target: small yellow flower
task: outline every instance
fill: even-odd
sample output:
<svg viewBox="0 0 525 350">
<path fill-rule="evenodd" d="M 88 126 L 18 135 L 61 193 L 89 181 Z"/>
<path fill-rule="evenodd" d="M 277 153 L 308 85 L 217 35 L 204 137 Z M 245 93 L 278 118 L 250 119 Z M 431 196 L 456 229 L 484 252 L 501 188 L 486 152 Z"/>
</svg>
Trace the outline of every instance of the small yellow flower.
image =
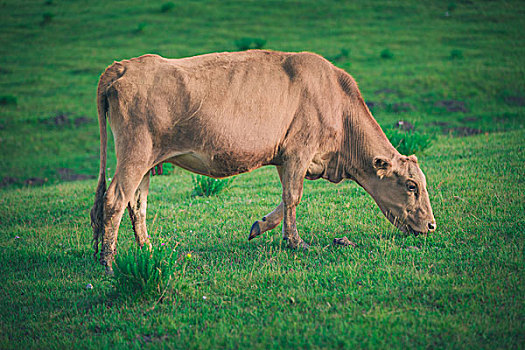
<svg viewBox="0 0 525 350">
<path fill-rule="evenodd" d="M 187 259 L 191 259 L 191 253 L 188 253 L 186 257 Z"/>
</svg>

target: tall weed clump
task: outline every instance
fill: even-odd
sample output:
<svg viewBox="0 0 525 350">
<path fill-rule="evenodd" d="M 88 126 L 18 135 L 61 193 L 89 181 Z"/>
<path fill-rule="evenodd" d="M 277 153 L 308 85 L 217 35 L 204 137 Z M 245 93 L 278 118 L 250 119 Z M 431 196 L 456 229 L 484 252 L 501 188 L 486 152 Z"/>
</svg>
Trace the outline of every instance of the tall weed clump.
<svg viewBox="0 0 525 350">
<path fill-rule="evenodd" d="M 161 295 L 168 288 L 170 281 L 174 278 L 175 268 L 177 264 L 177 258 L 172 256 L 175 250 L 162 246 L 151 250 L 145 247 L 141 249 L 138 248 L 132 249 L 127 252 L 118 255 L 115 261 L 114 272 L 114 283 L 117 293 L 121 295 Z"/>
<path fill-rule="evenodd" d="M 0 96 L 0 105 L 16 105 L 17 103 L 17 99 L 15 96 L 9 95 L 3 95 L 5 96 Z"/>
<path fill-rule="evenodd" d="M 252 49 L 262 49 L 266 43 L 266 40 L 259 38 L 254 38 L 244 37 L 234 41 L 235 44 L 238 50 L 242 51 Z"/>
<path fill-rule="evenodd" d="M 218 194 L 220 192 L 230 186 L 234 179 L 235 178 L 221 179 L 216 179 L 205 176 L 199 175 L 192 175 L 192 180 L 194 187 L 191 195 L 198 196 L 203 196 L 207 197 Z"/>
<path fill-rule="evenodd" d="M 167 2 L 163 4 L 162 4 L 161 8 L 161 12 L 164 13 L 171 11 L 175 6 L 176 5 L 172 2 Z"/>
<path fill-rule="evenodd" d="M 135 34 L 140 34 L 145 32 L 147 25 L 147 23 L 145 22 L 139 22 L 137 26 L 134 31 Z"/>
<path fill-rule="evenodd" d="M 380 54 L 380 57 L 383 59 L 392 59 L 394 56 L 393 52 L 389 49 L 387 48 L 383 50 L 382 50 Z"/>
<path fill-rule="evenodd" d="M 350 52 L 350 50 L 343 48 L 342 48 L 338 54 L 333 56 L 326 56 L 326 59 L 333 62 L 338 62 L 349 58 Z"/>
<path fill-rule="evenodd" d="M 55 16 L 53 13 L 49 12 L 44 12 L 42 16 L 42 20 L 40 24 L 43 26 L 51 23 L 51 22 Z"/>
<path fill-rule="evenodd" d="M 463 57 L 463 52 L 461 50 L 457 49 L 452 49 L 454 50 L 451 50 L 449 58 L 451 60 L 462 59 Z"/>
<path fill-rule="evenodd" d="M 396 129 L 384 129 L 385 133 L 388 138 L 394 147 L 403 155 L 420 154 L 425 150 L 431 146 L 434 140 L 434 136 L 417 132 L 412 130 L 410 131 L 404 131 Z"/>
</svg>

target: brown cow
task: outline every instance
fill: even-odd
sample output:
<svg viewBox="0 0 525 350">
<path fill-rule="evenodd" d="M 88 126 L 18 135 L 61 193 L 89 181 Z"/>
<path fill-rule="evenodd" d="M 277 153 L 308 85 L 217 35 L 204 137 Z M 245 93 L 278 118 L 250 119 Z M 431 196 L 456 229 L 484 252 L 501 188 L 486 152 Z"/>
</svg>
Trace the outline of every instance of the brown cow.
<svg viewBox="0 0 525 350">
<path fill-rule="evenodd" d="M 434 231 L 436 227 L 426 188 L 426 181 L 415 156 L 406 157 L 398 153 L 388 140 L 366 106 L 353 78 L 320 56 L 310 53 L 288 53 L 253 50 L 233 53 L 217 53 L 181 59 L 166 59 L 156 55 L 147 55 L 115 63 L 106 69 L 99 81 L 97 99 L 101 139 L 100 173 L 95 202 L 91 212 L 95 257 L 100 240 L 102 247 L 100 261 L 110 273 L 115 254 L 118 229 L 124 210 L 128 208 L 137 242 L 141 246 L 149 243 L 145 222 L 150 169 L 162 162 L 169 162 L 196 173 L 218 178 L 239 174 L 267 165 L 276 165 L 282 185 L 282 202 L 271 212 L 252 225 L 249 240 L 275 227 L 283 220 L 283 237 L 291 248 L 307 247 L 296 229 L 296 208 L 301 199 L 304 177 L 311 180 L 323 178 L 336 183 L 346 179 L 354 180 L 372 196 L 388 219 L 403 232 L 422 233 Z M 106 114 L 115 139 L 117 166 L 113 180 L 106 191 L 106 170 L 107 147 Z"/>
</svg>

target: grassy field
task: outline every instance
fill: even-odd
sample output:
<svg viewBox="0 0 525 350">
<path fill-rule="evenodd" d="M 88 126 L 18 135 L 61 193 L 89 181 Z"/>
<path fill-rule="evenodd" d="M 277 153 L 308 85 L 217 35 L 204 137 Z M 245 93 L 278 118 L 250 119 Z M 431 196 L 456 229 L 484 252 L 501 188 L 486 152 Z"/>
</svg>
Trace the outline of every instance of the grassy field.
<svg viewBox="0 0 525 350">
<path fill-rule="evenodd" d="M 397 2 L 373 1 L 352 4 L 336 1 L 269 2 L 209 1 L 176 2 L 167 12 L 160 11 L 164 1 L 28 1 L 20 2 L 0 1 L 0 262 L 0 348 L 98 348 L 102 347 L 241 348 L 523 348 L 525 315 L 524 248 L 525 202 L 524 198 L 525 40 L 521 32 L 525 24 L 525 6 L 518 1 Z M 252 222 L 273 209 L 280 199 L 280 187 L 275 169 L 266 168 L 238 176 L 229 190 L 211 198 L 191 197 L 191 174 L 177 168 L 173 175 L 153 177 L 150 193 L 148 226 L 155 246 L 175 247 L 174 257 L 192 256 L 183 272 L 177 273 L 176 287 L 160 301 L 156 298 L 123 298 L 115 294 L 113 283 L 91 257 L 89 216 L 98 170 L 98 132 L 95 97 L 98 76 L 112 61 L 154 52 L 170 58 L 209 52 L 237 50 L 235 41 L 243 37 L 262 38 L 272 50 L 318 52 L 354 76 L 377 121 L 386 129 L 399 119 L 414 123 L 419 132 L 437 135 L 432 147 L 419 157 L 427 178 L 438 230 L 430 236 L 414 237 L 401 234 L 388 223 L 370 197 L 356 183 L 305 182 L 305 193 L 298 211 L 298 227 L 303 238 L 313 246 L 306 252 L 289 251 L 281 241 L 279 227 L 249 243 L 247 238 Z M 135 244 L 130 224 L 125 216 L 119 237 L 119 252 L 125 252 Z M 331 245 L 332 238 L 346 236 L 358 246 L 344 248 Z M 114 168 L 114 156 L 111 152 L 109 168 Z"/>
</svg>

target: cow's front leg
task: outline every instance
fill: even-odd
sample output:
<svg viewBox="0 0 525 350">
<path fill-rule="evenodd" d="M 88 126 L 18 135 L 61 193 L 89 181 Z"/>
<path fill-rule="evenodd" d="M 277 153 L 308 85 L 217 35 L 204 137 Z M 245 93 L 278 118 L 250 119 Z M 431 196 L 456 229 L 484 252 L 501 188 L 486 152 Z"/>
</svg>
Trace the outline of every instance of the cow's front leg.
<svg viewBox="0 0 525 350">
<path fill-rule="evenodd" d="M 248 240 L 250 240 L 260 235 L 265 232 L 270 230 L 274 228 L 282 221 L 283 217 L 283 211 L 284 205 L 282 201 L 273 211 L 266 215 L 260 220 L 256 221 L 252 226 Z"/>
<path fill-rule="evenodd" d="M 282 197 L 283 201 L 283 213 L 284 219 L 282 231 L 283 233 L 283 239 L 287 241 L 290 248 L 294 249 L 299 248 L 307 249 L 310 246 L 304 242 L 299 236 L 296 224 L 296 208 L 300 202 L 302 196 L 303 186 L 303 181 L 306 171 L 298 167 L 289 166 L 287 167 L 283 167 L 280 173 L 283 191 Z"/>
<path fill-rule="evenodd" d="M 147 233 L 146 220 L 147 199 L 149 190 L 150 177 L 150 173 L 147 172 L 137 189 L 132 200 L 128 203 L 128 210 L 135 235 L 136 242 L 141 248 L 145 245 L 151 249 L 152 247 Z"/>
</svg>

